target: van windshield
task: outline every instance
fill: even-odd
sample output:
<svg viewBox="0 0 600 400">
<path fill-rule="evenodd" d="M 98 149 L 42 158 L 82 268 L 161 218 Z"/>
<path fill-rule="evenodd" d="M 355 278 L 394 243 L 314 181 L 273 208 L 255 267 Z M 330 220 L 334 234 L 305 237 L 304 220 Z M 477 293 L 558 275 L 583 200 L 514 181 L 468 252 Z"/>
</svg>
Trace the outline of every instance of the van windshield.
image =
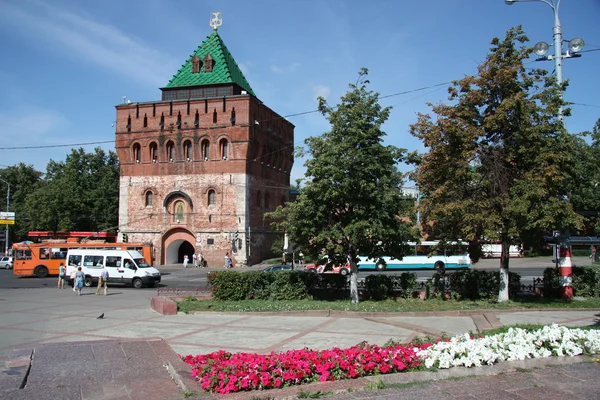
<svg viewBox="0 0 600 400">
<path fill-rule="evenodd" d="M 133 260 L 135 261 L 135 262 L 139 268 L 150 268 L 151 266 L 150 264 L 149 266 L 144 258 L 138 258 Z"/>
</svg>

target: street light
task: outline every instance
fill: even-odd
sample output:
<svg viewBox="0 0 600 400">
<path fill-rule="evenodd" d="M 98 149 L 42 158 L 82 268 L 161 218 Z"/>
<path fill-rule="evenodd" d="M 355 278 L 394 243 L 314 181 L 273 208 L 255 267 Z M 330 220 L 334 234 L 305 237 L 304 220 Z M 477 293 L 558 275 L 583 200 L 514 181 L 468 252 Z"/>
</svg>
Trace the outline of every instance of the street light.
<svg viewBox="0 0 600 400">
<path fill-rule="evenodd" d="M 569 50 L 563 54 L 562 47 L 563 41 L 561 24 L 559 18 L 559 8 L 561 0 L 505 0 L 505 4 L 510 5 L 519 2 L 541 2 L 546 4 L 551 7 L 554 13 L 554 27 L 553 31 L 554 45 L 554 56 L 550 55 L 546 56 L 550 45 L 544 42 L 537 43 L 534 47 L 534 52 L 539 56 L 538 61 L 545 60 L 554 60 L 555 66 L 557 84 L 561 85 L 563 81 L 562 72 L 562 60 L 568 58 L 579 57 L 582 55 L 576 54 L 584 48 L 584 39 L 578 38 L 571 39 L 568 46 Z M 559 118 L 563 120 L 562 109 L 562 105 L 559 110 Z"/>
<path fill-rule="evenodd" d="M 8 188 L 7 190 L 6 205 L 6 212 L 10 212 L 10 184 L 9 182 L 5 180 L 0 178 L 0 181 L 5 182 Z M 7 223 L 5 233 L 6 231 L 5 246 L 5 251 L 4 255 L 6 256 L 8 255 L 9 241 L 9 226 Z"/>
</svg>

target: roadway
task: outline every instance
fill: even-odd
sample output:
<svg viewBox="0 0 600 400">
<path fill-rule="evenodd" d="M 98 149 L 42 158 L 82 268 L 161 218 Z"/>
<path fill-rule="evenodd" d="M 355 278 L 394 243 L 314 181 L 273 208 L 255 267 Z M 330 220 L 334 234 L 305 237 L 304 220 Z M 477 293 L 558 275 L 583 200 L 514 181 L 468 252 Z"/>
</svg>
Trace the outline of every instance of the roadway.
<svg viewBox="0 0 600 400">
<path fill-rule="evenodd" d="M 208 271 L 221 270 L 223 268 L 189 268 L 185 269 L 180 265 L 158 266 L 162 276 L 160 286 L 167 287 L 200 286 L 206 286 Z M 521 275 L 523 284 L 530 284 L 533 278 L 542 277 L 544 268 L 555 266 L 549 256 L 539 258 L 515 258 L 510 260 L 510 268 Z M 40 278 L 27 276 L 15 276 L 11 270 L 0 270 L 0 289 L 37 288 L 56 287 L 57 277 Z M 485 259 L 473 265 L 473 269 L 492 271 L 499 269 L 499 259 Z M 432 277 L 433 271 L 415 271 L 420 282 Z M 575 257 L 572 263 L 576 265 L 589 265 L 589 259 L 585 257 Z M 246 272 L 263 269 L 263 264 L 247 268 L 233 269 Z M 360 271 L 358 276 L 360 280 L 373 273 L 373 271 Z M 385 274 L 397 274 L 403 271 L 386 271 Z M 143 288 L 144 291 L 155 291 L 155 288 Z"/>
</svg>

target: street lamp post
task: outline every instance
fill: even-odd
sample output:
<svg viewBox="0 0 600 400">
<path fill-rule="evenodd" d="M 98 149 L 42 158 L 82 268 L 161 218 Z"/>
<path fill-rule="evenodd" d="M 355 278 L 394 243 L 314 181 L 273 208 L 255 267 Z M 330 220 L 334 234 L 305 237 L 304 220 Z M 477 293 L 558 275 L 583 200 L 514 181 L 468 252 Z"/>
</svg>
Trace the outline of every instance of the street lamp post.
<svg viewBox="0 0 600 400">
<path fill-rule="evenodd" d="M 554 48 L 554 56 L 550 55 L 546 56 L 550 46 L 544 42 L 537 43 L 534 47 L 534 52 L 540 57 L 536 61 L 549 60 L 554 60 L 555 65 L 556 81 L 559 86 L 563 84 L 562 64 L 562 60 L 568 58 L 579 57 L 582 55 L 576 54 L 584 48 L 584 41 L 580 38 L 575 38 L 569 41 L 568 49 L 564 54 L 562 49 L 563 41 L 562 29 L 559 17 L 559 7 L 562 0 L 505 0 L 506 5 L 512 5 L 518 2 L 541 2 L 546 4 L 553 10 L 554 16 L 554 26 L 553 30 Z M 561 292 L 561 296 L 566 299 L 572 298 L 573 294 L 573 290 L 571 285 L 572 279 L 572 272 L 569 236 L 568 231 L 559 235 L 560 246 L 556 256 L 560 278 Z M 564 121 L 563 112 L 563 108 L 561 104 L 558 113 L 559 121 Z M 564 97 L 561 89 L 560 93 L 561 99 Z"/>
<path fill-rule="evenodd" d="M 562 49 L 563 39 L 562 30 L 559 17 L 559 7 L 562 0 L 505 0 L 505 4 L 510 5 L 519 2 L 541 2 L 550 6 L 554 14 L 554 26 L 553 30 L 554 48 L 554 56 L 550 55 L 544 55 L 548 52 L 549 46 L 546 42 L 538 42 L 534 47 L 535 53 L 541 57 L 536 60 L 554 60 L 557 85 L 561 85 L 563 81 L 562 66 L 562 60 L 566 58 L 580 57 L 582 55 L 576 54 L 583 49 L 584 41 L 580 38 L 575 38 L 569 41 L 568 51 L 564 55 Z M 561 106 L 559 110 L 559 118 L 563 120 L 563 107 Z M 562 98 L 562 90 L 561 95 Z"/>
<path fill-rule="evenodd" d="M 6 207 L 6 212 L 10 212 L 10 183 L 4 179 L 0 179 L 0 181 L 6 183 L 8 190 L 7 188 Z M 9 226 L 7 223 L 5 230 L 6 235 L 5 242 L 5 256 L 9 255 L 8 254 L 9 242 Z"/>
</svg>

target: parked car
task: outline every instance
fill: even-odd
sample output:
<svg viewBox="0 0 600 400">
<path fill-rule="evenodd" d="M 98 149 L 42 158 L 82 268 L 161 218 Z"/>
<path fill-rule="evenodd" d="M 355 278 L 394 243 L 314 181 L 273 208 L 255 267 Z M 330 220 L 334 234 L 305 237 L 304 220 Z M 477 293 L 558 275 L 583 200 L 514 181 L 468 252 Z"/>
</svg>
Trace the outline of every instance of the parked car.
<svg viewBox="0 0 600 400">
<path fill-rule="evenodd" d="M 293 266 L 291 265 L 273 265 L 261 270 L 264 272 L 268 272 L 285 271 L 289 271 L 294 270 Z"/>
<path fill-rule="evenodd" d="M 8 269 L 12 269 L 14 264 L 13 263 L 13 258 L 8 256 L 5 256 L 0 258 L 0 268 Z"/>
<path fill-rule="evenodd" d="M 305 271 L 309 272 L 318 273 L 332 273 L 336 274 L 338 273 L 344 276 L 348 275 L 351 270 L 350 264 L 336 264 L 326 258 L 325 258 L 315 263 L 306 265 Z"/>
</svg>

